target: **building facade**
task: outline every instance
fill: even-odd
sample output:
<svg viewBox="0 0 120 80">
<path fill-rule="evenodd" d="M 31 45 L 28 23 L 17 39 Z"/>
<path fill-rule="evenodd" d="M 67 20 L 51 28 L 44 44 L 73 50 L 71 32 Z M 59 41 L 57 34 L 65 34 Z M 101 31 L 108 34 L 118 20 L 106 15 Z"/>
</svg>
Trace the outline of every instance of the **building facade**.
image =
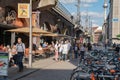
<svg viewBox="0 0 120 80">
<path fill-rule="evenodd" d="M 113 43 L 115 42 L 116 43 L 120 43 L 120 42 L 117 37 L 118 34 L 120 34 L 120 7 L 119 3 L 120 5 L 120 0 L 110 0 L 109 15 L 108 13 L 107 25 L 108 29 L 107 27 L 108 33 L 107 37 L 108 41 L 109 41 Z"/>
<path fill-rule="evenodd" d="M 63 34 L 71 36 L 74 36 L 74 24 L 72 16 L 69 12 L 61 3 L 56 0 L 34 0 L 33 3 L 33 8 L 32 23 L 33 27 L 37 27 L 42 29 L 48 31 L 55 33 Z M 1 0 L 0 3 L 0 18 L 0 44 L 10 45 L 12 40 L 13 42 L 17 41 L 14 39 L 17 39 L 12 37 L 18 36 L 23 37 L 27 37 L 24 42 L 26 42 L 28 44 L 29 36 L 25 34 L 20 34 L 18 33 L 10 35 L 10 33 L 6 32 L 5 31 L 10 29 L 24 27 L 29 27 L 29 19 L 25 18 L 19 18 L 17 17 L 18 11 L 18 3 L 29 3 L 29 0 L 11 0 Z M 39 45 L 40 37 L 38 37 L 33 39 L 34 42 L 38 42 Z"/>
<path fill-rule="evenodd" d="M 101 37 L 102 39 L 102 28 L 100 27 L 93 27 L 92 29 L 93 33 L 92 31 L 93 39 L 93 43 L 98 43 L 102 41 Z"/>
</svg>

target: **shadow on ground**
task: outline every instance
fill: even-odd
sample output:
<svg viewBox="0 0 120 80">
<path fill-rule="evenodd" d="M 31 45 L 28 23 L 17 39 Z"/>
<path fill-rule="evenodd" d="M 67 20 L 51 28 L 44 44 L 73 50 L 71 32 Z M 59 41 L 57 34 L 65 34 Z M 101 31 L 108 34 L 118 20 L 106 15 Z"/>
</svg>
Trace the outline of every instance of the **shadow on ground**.
<svg viewBox="0 0 120 80">
<path fill-rule="evenodd" d="M 36 69 L 34 65 L 34 68 L 25 68 L 23 72 L 18 72 L 18 68 L 13 67 L 9 69 L 8 73 L 9 77 L 8 75 L 9 80 L 69 80 L 73 69 L 75 68 L 77 64 L 77 60 L 72 60 L 68 62 L 68 61 L 63 62 L 65 61 L 56 62 L 51 59 L 49 59 L 51 62 L 46 63 L 46 65 L 43 64 L 45 64 L 44 60 L 42 63 L 42 61 L 37 64 L 37 66 L 40 66 L 42 67 L 36 67 Z M 45 65 L 43 66 L 40 65 Z"/>
</svg>

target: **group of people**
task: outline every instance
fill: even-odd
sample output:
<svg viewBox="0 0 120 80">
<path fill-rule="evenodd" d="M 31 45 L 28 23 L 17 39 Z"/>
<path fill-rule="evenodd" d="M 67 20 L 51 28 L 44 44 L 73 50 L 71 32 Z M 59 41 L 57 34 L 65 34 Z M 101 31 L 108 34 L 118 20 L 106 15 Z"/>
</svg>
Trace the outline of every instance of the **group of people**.
<svg viewBox="0 0 120 80">
<path fill-rule="evenodd" d="M 68 60 L 70 52 L 71 46 L 72 48 L 70 41 L 68 40 L 62 41 L 64 40 L 60 41 L 56 41 L 56 42 L 57 43 L 53 44 L 55 49 L 55 59 L 56 61 L 61 60 L 65 61 Z"/>
<path fill-rule="evenodd" d="M 74 54 L 74 58 L 78 58 L 78 56 L 81 56 L 82 60 L 84 57 L 84 55 L 87 50 L 88 52 L 92 50 L 92 46 L 91 43 L 87 43 L 86 45 L 86 43 L 79 45 L 77 44 L 71 45 L 71 42 L 67 39 L 65 40 L 59 40 L 55 42 L 53 41 L 52 40 L 51 44 L 49 44 L 46 42 L 45 41 L 42 45 L 41 43 L 37 48 L 36 44 L 33 44 L 33 51 L 39 50 L 43 50 L 41 49 L 46 48 L 44 49 L 49 48 L 54 54 L 54 60 L 57 61 L 61 61 L 61 60 L 65 61 L 69 60 L 70 56 L 71 57 L 73 56 L 70 54 Z M 24 67 L 23 66 L 23 59 L 24 55 L 26 52 L 25 44 L 23 43 L 21 38 L 18 38 L 17 43 L 12 46 L 12 48 L 10 48 L 10 46 L 5 47 L 1 46 L 0 47 L 0 51 L 8 52 L 9 54 L 9 59 L 10 61 L 14 60 L 14 64 L 19 67 L 19 72 L 23 71 Z"/>
<path fill-rule="evenodd" d="M 86 43 L 88 44 L 84 43 L 80 45 L 75 44 L 74 49 L 73 47 L 74 51 L 75 58 L 79 58 L 77 57 L 80 56 L 82 60 L 84 57 L 84 55 L 87 50 L 88 52 L 92 50 L 92 46 L 91 43 Z"/>
<path fill-rule="evenodd" d="M 37 48 L 37 45 L 36 47 L 34 43 L 34 48 L 33 48 L 35 52 L 36 50 L 39 51 L 38 54 L 40 52 L 41 54 L 42 50 L 46 50 L 50 49 L 48 50 L 54 54 L 54 57 L 55 61 L 63 60 L 65 60 L 63 61 L 68 60 L 71 47 L 71 44 L 69 40 L 57 40 L 59 41 L 55 40 L 57 41 L 52 41 L 49 45 L 47 42 L 43 42 L 45 43 L 39 45 Z"/>
</svg>

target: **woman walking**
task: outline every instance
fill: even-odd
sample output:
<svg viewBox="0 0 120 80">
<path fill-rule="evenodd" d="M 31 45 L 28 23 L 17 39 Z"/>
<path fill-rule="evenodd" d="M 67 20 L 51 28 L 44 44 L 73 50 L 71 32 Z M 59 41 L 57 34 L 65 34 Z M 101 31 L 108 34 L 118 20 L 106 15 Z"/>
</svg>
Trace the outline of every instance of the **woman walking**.
<svg viewBox="0 0 120 80">
<path fill-rule="evenodd" d="M 58 47 L 58 41 L 56 41 L 55 48 L 55 61 L 58 61 L 58 49 L 59 45 Z"/>
</svg>

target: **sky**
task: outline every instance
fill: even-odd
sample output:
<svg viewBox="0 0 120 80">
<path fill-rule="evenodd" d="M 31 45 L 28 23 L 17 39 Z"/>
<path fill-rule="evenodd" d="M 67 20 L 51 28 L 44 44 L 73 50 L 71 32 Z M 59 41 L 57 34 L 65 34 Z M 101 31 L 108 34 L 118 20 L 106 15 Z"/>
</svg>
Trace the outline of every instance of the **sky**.
<svg viewBox="0 0 120 80">
<path fill-rule="evenodd" d="M 81 20 L 83 21 L 81 22 L 84 27 L 84 25 L 87 13 L 88 15 L 88 17 L 89 15 L 92 22 L 92 24 L 93 28 L 95 26 L 102 26 L 104 19 L 103 21 L 104 18 L 103 17 L 104 9 L 103 8 L 104 0 L 81 0 L 80 7 L 81 7 L 80 10 L 82 18 Z M 77 11 L 77 9 L 75 5 L 77 4 L 77 0 L 59 0 L 68 11 L 75 17 L 76 17 Z"/>
</svg>

